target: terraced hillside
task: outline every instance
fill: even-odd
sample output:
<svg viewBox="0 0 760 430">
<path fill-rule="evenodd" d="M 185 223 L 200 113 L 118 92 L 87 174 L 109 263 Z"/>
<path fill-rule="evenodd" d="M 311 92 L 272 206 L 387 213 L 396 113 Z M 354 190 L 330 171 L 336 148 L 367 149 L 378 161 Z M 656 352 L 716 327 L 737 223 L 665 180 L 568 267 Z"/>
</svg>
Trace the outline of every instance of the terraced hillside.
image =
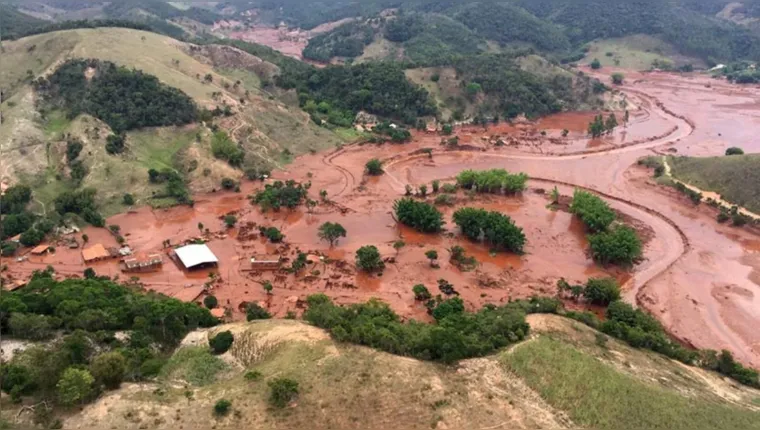
<svg viewBox="0 0 760 430">
<path fill-rule="evenodd" d="M 0 72 L 0 87 L 4 88 L 3 124 L 0 128 L 0 153 L 4 159 L 2 177 L 6 183 L 27 182 L 37 191 L 37 204 L 43 207 L 60 192 L 71 187 L 66 181 L 67 171 L 62 155 L 66 139 L 79 138 L 84 145 L 81 158 L 88 172 L 81 186 L 97 186 L 99 200 L 107 205 L 105 213 L 114 213 L 125 190 L 133 192 L 140 202 L 161 187 L 148 183 L 147 169 L 168 167 L 186 175 L 192 191 L 207 191 L 218 186 L 222 177 L 239 178 L 246 167 L 280 166 L 293 155 L 335 146 L 342 141 L 333 133 L 314 125 L 298 107 L 285 104 L 261 87 L 280 71 L 278 67 L 235 48 L 212 45 L 198 47 L 153 33 L 121 28 L 101 28 L 63 31 L 38 35 L 4 43 L 4 66 Z M 43 118 L 35 107 L 36 95 L 31 85 L 32 80 L 51 73 L 68 58 L 91 58 L 109 61 L 121 66 L 138 69 L 189 95 L 199 107 L 211 110 L 228 106 L 230 115 L 216 121 L 246 151 L 246 160 L 240 171 L 211 156 L 212 131 L 200 124 L 137 130 L 126 133 L 128 152 L 120 156 L 112 156 L 105 153 L 105 139 L 110 133 L 106 125 L 87 115 L 69 118 L 61 112 L 51 112 Z"/>
</svg>

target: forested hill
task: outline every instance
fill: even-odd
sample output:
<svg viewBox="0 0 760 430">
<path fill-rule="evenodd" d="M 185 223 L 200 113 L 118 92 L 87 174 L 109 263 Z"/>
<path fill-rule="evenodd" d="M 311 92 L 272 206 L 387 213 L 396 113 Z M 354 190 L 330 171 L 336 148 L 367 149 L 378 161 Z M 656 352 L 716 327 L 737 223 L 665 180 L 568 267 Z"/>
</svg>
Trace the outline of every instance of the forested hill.
<svg viewBox="0 0 760 430">
<path fill-rule="evenodd" d="M 529 45 L 543 52 L 568 53 L 593 40 L 640 34 L 659 36 L 682 53 L 711 61 L 760 58 L 760 33 L 744 25 L 740 25 L 720 14 L 730 2 L 726 0 L 499 0 L 477 1 L 451 0 L 418 0 L 407 2 L 392 0 L 371 0 L 357 4 L 346 0 L 325 0 L 311 8 L 293 5 L 294 0 L 269 0 L 260 7 L 278 6 L 272 13 L 291 25 L 309 28 L 322 23 L 349 17 L 369 18 L 370 29 L 352 23 L 352 30 L 342 27 L 315 40 L 306 53 L 316 60 L 325 55 L 324 45 L 348 48 L 335 50 L 332 56 L 359 57 L 373 34 L 403 44 L 404 52 L 411 50 L 407 58 L 418 61 L 414 56 L 416 52 L 437 51 L 447 54 L 461 46 L 455 39 L 469 40 L 475 37 L 481 44 L 469 49 L 476 52 L 484 50 L 486 40 L 505 45 Z M 398 8 L 397 15 L 417 17 L 404 22 L 408 37 L 398 40 L 389 35 L 390 19 L 379 16 L 380 12 L 389 8 Z M 431 14 L 448 18 L 462 27 L 449 26 L 447 33 L 452 40 L 442 43 L 436 33 L 437 25 L 429 25 Z M 751 17 L 760 15 L 760 1 L 746 1 L 733 11 Z M 409 41 L 418 41 L 411 47 Z"/>
<path fill-rule="evenodd" d="M 0 3 L 0 29 L 3 35 L 8 34 L 21 34 L 38 27 L 45 25 L 45 21 L 33 17 L 22 13 L 18 11 L 14 8 L 6 4 Z"/>
</svg>

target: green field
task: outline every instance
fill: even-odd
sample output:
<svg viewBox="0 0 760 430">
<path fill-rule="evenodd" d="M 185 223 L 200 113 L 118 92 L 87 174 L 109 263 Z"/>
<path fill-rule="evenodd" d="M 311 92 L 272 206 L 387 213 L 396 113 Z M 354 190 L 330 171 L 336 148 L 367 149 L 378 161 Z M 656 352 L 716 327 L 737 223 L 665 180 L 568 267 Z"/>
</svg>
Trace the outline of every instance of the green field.
<svg viewBox="0 0 760 430">
<path fill-rule="evenodd" d="M 760 155 L 736 155 L 728 156 L 702 158 L 684 157 L 671 157 L 667 160 L 672 169 L 672 175 L 676 178 L 704 190 L 716 192 L 729 202 L 745 207 L 754 213 L 760 213 L 760 182 Z"/>
<path fill-rule="evenodd" d="M 643 70 L 650 70 L 654 61 L 665 61 L 677 66 L 689 63 L 695 66 L 704 66 L 703 62 L 697 59 L 689 58 L 679 54 L 672 46 L 655 37 L 646 35 L 633 35 L 627 37 L 595 41 L 588 44 L 589 50 L 585 58 L 579 62 L 586 65 L 595 59 L 599 60 L 603 67 L 619 67 L 628 69 Z"/>
<path fill-rule="evenodd" d="M 672 389 L 672 381 L 663 380 L 643 381 L 621 372 L 601 359 L 580 350 L 572 345 L 550 336 L 542 336 L 536 340 L 517 347 L 514 351 L 502 356 L 504 366 L 521 377 L 551 405 L 567 412 L 573 421 L 584 428 L 605 429 L 667 429 L 671 430 L 722 429 L 760 429 L 760 413 L 734 407 L 711 396 L 698 392 L 685 396 Z"/>
</svg>

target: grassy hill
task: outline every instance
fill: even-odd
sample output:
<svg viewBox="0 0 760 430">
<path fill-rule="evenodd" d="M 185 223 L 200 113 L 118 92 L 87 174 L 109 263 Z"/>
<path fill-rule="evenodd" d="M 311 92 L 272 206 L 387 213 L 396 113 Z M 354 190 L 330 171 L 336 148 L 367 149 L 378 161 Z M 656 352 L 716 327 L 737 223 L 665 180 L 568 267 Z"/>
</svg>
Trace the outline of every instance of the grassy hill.
<svg viewBox="0 0 760 430">
<path fill-rule="evenodd" d="M 212 428 L 362 428 L 373 429 L 390 428 L 422 429 L 439 428 L 532 428 L 667 429 L 760 428 L 760 414 L 755 404 L 760 395 L 758 391 L 730 384 L 714 374 L 682 365 L 654 354 L 635 350 L 578 323 L 557 316 L 532 315 L 527 318 L 532 328 L 531 338 L 493 355 L 446 366 L 405 358 L 331 340 L 326 332 L 297 321 L 276 320 L 234 324 L 191 333 L 154 383 L 127 384 L 72 415 L 64 422 L 64 428 L 104 427 L 109 428 Z M 299 396 L 290 406 L 280 410 L 269 405 L 269 381 L 285 377 L 299 383 Z M 223 330 L 231 330 L 236 338 L 229 352 L 216 358 L 207 352 L 207 337 Z M 231 411 L 225 416 L 215 417 L 212 406 L 220 399 L 231 400 Z"/>
<path fill-rule="evenodd" d="M 743 206 L 756 213 L 760 213 L 760 188 L 749 184 L 760 184 L 760 155 L 736 155 L 732 156 L 702 158 L 680 157 L 671 157 L 668 161 L 672 168 L 672 173 L 674 177 L 702 189 L 717 192 L 727 201 Z"/>
<path fill-rule="evenodd" d="M 2 178 L 12 183 L 22 180 L 31 182 L 40 193 L 39 200 L 43 205 L 59 191 L 67 189 L 66 172 L 55 152 L 65 147 L 64 136 L 70 134 L 84 142 L 83 162 L 89 171 L 82 185 L 97 185 L 101 202 L 107 205 L 106 214 L 120 210 L 118 202 L 124 192 L 124 178 L 128 178 L 129 187 L 144 204 L 156 188 L 147 183 L 147 169 L 156 166 L 170 167 L 186 175 L 192 190 L 208 190 L 218 186 L 222 177 L 238 177 L 243 174 L 210 155 L 211 132 L 198 124 L 180 128 L 156 128 L 127 132 L 127 153 L 121 156 L 108 156 L 103 150 L 108 127 L 88 116 L 73 120 L 54 113 L 42 118 L 35 108 L 33 91 L 30 85 L 31 79 L 51 73 L 66 58 L 92 58 L 109 61 L 156 76 L 160 81 L 189 95 L 197 105 L 210 109 L 227 104 L 234 114 L 219 121 L 220 126 L 231 133 L 248 153 L 245 166 L 278 165 L 283 161 L 282 153 L 286 150 L 295 155 L 334 146 L 341 141 L 334 133 L 313 125 L 299 108 L 284 104 L 260 86 L 262 81 L 270 81 L 279 68 L 232 47 L 211 45 L 198 48 L 158 34 L 122 28 L 72 30 L 42 34 L 4 43 L 4 66 L 0 72 L 0 86 L 7 90 L 3 105 L 4 121 L 0 129 L 0 152 L 4 160 Z"/>
</svg>

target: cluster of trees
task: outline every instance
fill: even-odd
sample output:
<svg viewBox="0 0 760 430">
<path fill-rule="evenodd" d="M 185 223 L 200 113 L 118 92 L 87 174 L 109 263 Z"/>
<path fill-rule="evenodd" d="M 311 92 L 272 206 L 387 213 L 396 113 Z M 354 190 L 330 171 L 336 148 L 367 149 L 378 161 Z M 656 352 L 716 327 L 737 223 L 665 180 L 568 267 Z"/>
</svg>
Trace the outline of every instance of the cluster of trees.
<svg viewBox="0 0 760 430">
<path fill-rule="evenodd" d="M 311 38 L 302 53 L 304 58 L 327 63 L 334 57 L 344 57 L 351 58 L 361 56 L 363 53 L 364 47 L 373 41 L 375 33 L 375 29 L 369 24 L 358 22 L 350 22 L 337 27 L 329 32 L 324 33 Z"/>
<path fill-rule="evenodd" d="M 70 176 L 73 183 L 77 188 L 80 185 L 88 173 L 88 170 L 81 159 L 78 158 L 83 148 L 83 144 L 80 139 L 69 137 L 66 143 L 66 162 L 70 169 Z"/>
<path fill-rule="evenodd" d="M 252 198 L 252 202 L 259 205 L 262 210 L 266 211 L 270 209 L 277 211 L 283 206 L 289 209 L 294 209 L 303 203 L 303 201 L 307 196 L 308 185 L 304 185 L 292 180 L 288 180 L 283 183 L 282 181 L 275 181 L 272 185 L 267 184 L 264 189 L 257 192 Z"/>
<path fill-rule="evenodd" d="M 149 182 L 156 184 L 167 183 L 163 193 L 154 195 L 154 198 L 163 198 L 167 197 L 176 199 L 179 204 L 185 204 L 192 205 L 193 201 L 183 176 L 175 170 L 170 168 L 165 168 L 160 171 L 152 168 L 148 170 Z"/>
<path fill-rule="evenodd" d="M 122 381 L 140 381 L 158 374 L 166 358 L 187 332 L 196 328 L 213 326 L 217 322 L 206 309 L 153 293 L 142 293 L 104 278 L 72 279 L 59 282 L 52 278 L 53 272 L 49 270 L 35 275 L 26 287 L 17 291 L 4 293 L 0 301 L 0 328 L 4 334 L 23 339 L 48 340 L 45 344 L 29 348 L 1 366 L 2 390 L 16 400 L 28 395 L 51 404 L 75 405 L 94 399 L 102 390 L 118 388 Z M 130 334 L 126 340 L 119 340 L 113 334 L 117 331 L 126 331 Z"/>
<path fill-rule="evenodd" d="M 309 114 L 312 121 L 319 125 L 325 126 L 329 128 L 333 126 L 342 127 L 351 127 L 354 121 L 354 113 L 349 109 L 343 109 L 332 106 L 329 102 L 325 101 L 317 103 L 313 100 L 308 100 L 302 106 L 303 110 Z"/>
<path fill-rule="evenodd" d="M 372 127 L 372 132 L 379 136 L 379 138 L 374 136 L 370 139 L 370 143 L 374 140 L 379 141 L 382 137 L 386 137 L 395 143 L 401 143 L 409 141 L 411 138 L 411 134 L 409 130 L 404 127 L 393 124 L 388 121 L 384 121 Z"/>
<path fill-rule="evenodd" d="M 233 141 L 226 132 L 219 130 L 214 133 L 212 137 L 211 146 L 212 153 L 215 158 L 224 160 L 234 167 L 239 167 L 243 164 L 245 157 L 245 152 L 242 147 Z"/>
<path fill-rule="evenodd" d="M 528 177 L 525 173 L 511 174 L 502 168 L 482 171 L 466 170 L 459 173 L 456 179 L 459 186 L 463 188 L 475 190 L 482 193 L 511 194 L 522 192 L 526 187 Z"/>
<path fill-rule="evenodd" d="M 66 191 L 55 198 L 54 203 L 55 210 L 58 214 L 63 215 L 71 213 L 80 215 L 85 221 L 97 227 L 105 227 L 105 220 L 102 215 L 98 212 L 97 205 L 95 198 L 97 191 L 95 188 L 85 188 L 85 189 L 73 191 Z"/>
<path fill-rule="evenodd" d="M 560 297 L 567 297 L 568 296 L 574 300 L 578 300 L 582 296 L 590 303 L 603 306 L 606 306 L 615 301 L 620 300 L 620 288 L 617 282 L 614 278 L 590 278 L 585 285 L 571 285 L 564 279 L 560 279 L 557 284 L 558 288 L 558 293 Z"/>
<path fill-rule="evenodd" d="M 144 127 L 174 125 L 182 125 L 195 121 L 197 117 L 197 109 L 191 98 L 179 90 L 161 83 L 156 77 L 137 70 L 130 70 L 110 62 L 91 59 L 73 59 L 66 62 L 47 78 L 41 77 L 35 81 L 35 87 L 43 98 L 45 107 L 65 109 L 72 118 L 82 113 L 87 113 L 106 122 L 116 134 L 129 130 Z M 90 69 L 94 69 L 94 76 L 89 80 L 86 75 Z"/>
<path fill-rule="evenodd" d="M 5 192 L 0 198 L 0 207 L 2 211 L 0 215 L 0 255 L 5 256 L 13 255 L 17 249 L 17 244 L 5 240 L 21 233 L 20 244 L 27 246 L 34 246 L 40 243 L 55 225 L 48 219 L 41 219 L 26 209 L 32 198 L 32 190 L 26 185 L 19 184 L 7 188 Z"/>
<path fill-rule="evenodd" d="M 618 125 L 618 122 L 615 114 L 611 113 L 605 121 L 602 114 L 598 114 L 593 121 L 589 123 L 588 130 L 588 134 L 594 138 L 598 138 L 605 134 L 611 134 Z"/>
<path fill-rule="evenodd" d="M 307 297 L 308 309 L 304 314 L 304 319 L 314 325 L 328 330 L 336 340 L 370 346 L 390 353 L 422 359 L 449 363 L 462 359 L 487 355 L 498 349 L 525 338 L 530 330 L 524 316 L 527 312 L 555 311 L 559 305 L 558 301 L 550 299 L 537 299 L 525 302 L 512 302 L 503 306 L 487 306 L 475 313 L 466 312 L 462 303 L 458 298 L 441 300 L 432 312 L 436 319 L 436 324 L 425 324 L 414 321 L 404 322 L 386 304 L 374 299 L 364 304 L 357 304 L 344 307 L 335 305 L 326 295 L 318 294 Z"/>
<path fill-rule="evenodd" d="M 401 223 L 424 233 L 435 233 L 440 231 L 444 224 L 442 213 L 434 206 L 424 202 L 417 201 L 411 198 L 403 198 L 394 202 L 394 210 L 396 219 Z"/>
<path fill-rule="evenodd" d="M 381 271 L 386 267 L 376 246 L 371 245 L 365 246 L 358 249 L 356 253 L 356 264 L 359 269 L 368 272 Z"/>
<path fill-rule="evenodd" d="M 634 229 L 620 224 L 612 225 L 616 218 L 615 212 L 611 209 L 607 203 L 597 196 L 588 192 L 576 189 L 570 207 L 570 212 L 577 215 L 591 233 L 588 237 L 593 257 L 602 264 L 620 264 L 631 265 L 641 256 L 642 250 L 641 241 Z"/>
<path fill-rule="evenodd" d="M 740 62 L 733 62 L 725 66 L 720 72 L 726 77 L 728 81 L 737 83 L 738 84 L 752 84 L 760 82 L 760 71 L 758 71 L 750 61 L 742 61 Z"/>
<path fill-rule="evenodd" d="M 521 227 L 516 226 L 510 217 L 499 212 L 473 208 L 462 208 L 453 213 L 453 221 L 460 229 L 462 233 L 472 241 L 482 241 L 490 247 L 495 250 L 512 252 L 522 254 L 526 239 Z"/>
<path fill-rule="evenodd" d="M 385 117 L 397 119 L 413 125 L 418 117 L 436 114 L 437 110 L 425 89 L 411 83 L 407 80 L 401 65 L 394 62 L 373 62 L 350 66 L 329 66 L 320 69 L 314 68 L 307 69 L 292 67 L 282 69 L 276 80 L 277 85 L 285 89 L 296 88 L 302 107 L 311 99 L 316 103 L 327 102 L 333 108 L 354 113 L 362 110 Z"/>
</svg>

